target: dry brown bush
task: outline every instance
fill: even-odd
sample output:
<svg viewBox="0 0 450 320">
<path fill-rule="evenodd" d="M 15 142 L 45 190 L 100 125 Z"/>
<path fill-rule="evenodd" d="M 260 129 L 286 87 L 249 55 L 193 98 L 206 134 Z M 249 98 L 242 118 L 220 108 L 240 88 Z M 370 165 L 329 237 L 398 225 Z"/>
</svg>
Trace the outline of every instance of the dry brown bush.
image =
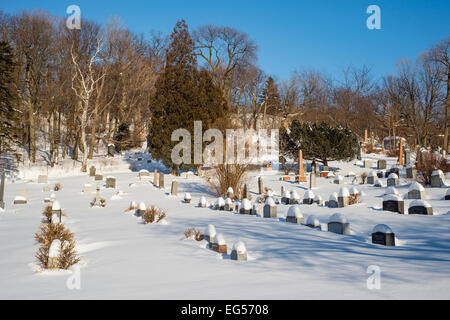
<svg viewBox="0 0 450 320">
<path fill-rule="evenodd" d="M 199 231 L 195 228 L 188 228 L 184 233 L 185 238 L 189 239 L 189 238 L 193 237 L 196 241 L 200 241 L 201 239 L 201 232 Z"/>
<path fill-rule="evenodd" d="M 42 213 L 44 217 L 42 221 L 44 223 L 50 223 L 52 218 L 52 206 L 50 205 L 45 207 L 43 213 Z M 62 212 L 61 216 L 67 216 L 65 212 Z"/>
<path fill-rule="evenodd" d="M 142 218 L 144 222 L 144 224 L 154 223 L 154 222 L 158 223 L 159 222 L 166 217 L 166 211 L 162 209 L 155 206 L 150 206 L 150 207 L 146 209 L 144 213 L 142 214 Z"/>
<path fill-rule="evenodd" d="M 62 187 L 60 183 L 59 183 L 55 184 L 55 185 L 53 189 L 55 191 L 59 191 L 63 188 Z"/>
<path fill-rule="evenodd" d="M 126 212 L 135 211 L 139 208 L 136 206 L 132 206 L 131 205 L 124 211 Z"/>
<path fill-rule="evenodd" d="M 386 154 L 386 156 L 391 157 L 397 157 L 399 156 L 399 152 L 400 152 L 399 148 L 392 148 L 390 149 L 385 152 Z"/>
<path fill-rule="evenodd" d="M 38 232 L 34 236 L 36 241 L 41 244 L 35 256 L 38 260 L 42 268 L 46 269 L 48 264 L 48 257 L 50 246 L 54 240 L 59 240 L 61 243 L 60 255 L 57 262 L 58 268 L 63 269 L 67 269 L 80 261 L 80 260 L 75 249 L 76 243 L 74 239 L 74 234 L 68 230 L 62 223 L 52 224 L 43 223 L 40 227 Z"/>
<path fill-rule="evenodd" d="M 106 200 L 104 198 L 100 198 L 99 200 L 101 207 L 105 207 L 106 205 Z M 91 206 L 94 206 L 96 201 L 96 198 L 94 198 L 91 202 Z"/>
<path fill-rule="evenodd" d="M 245 182 L 246 176 L 248 169 L 248 165 L 240 164 L 233 164 L 225 165 L 221 164 L 214 168 L 210 177 L 207 177 L 207 183 L 215 193 L 219 196 L 226 196 L 227 191 L 229 187 L 233 188 L 235 195 L 238 195 L 238 191 L 243 189 L 243 186 Z"/>
<path fill-rule="evenodd" d="M 361 183 L 359 184 L 364 184 L 366 179 L 368 175 L 368 174 L 367 172 L 363 172 L 361 175 Z"/>
<path fill-rule="evenodd" d="M 361 201 L 359 197 L 359 194 L 353 194 L 355 195 L 350 195 L 349 198 L 349 205 L 353 205 L 356 204 L 361 203 Z"/>
<path fill-rule="evenodd" d="M 432 152 L 423 152 L 416 162 L 417 176 L 417 181 L 425 185 L 431 185 L 431 178 L 432 172 L 437 170 L 441 170 L 445 173 L 450 172 L 450 164 L 443 156 L 439 156 Z"/>
</svg>

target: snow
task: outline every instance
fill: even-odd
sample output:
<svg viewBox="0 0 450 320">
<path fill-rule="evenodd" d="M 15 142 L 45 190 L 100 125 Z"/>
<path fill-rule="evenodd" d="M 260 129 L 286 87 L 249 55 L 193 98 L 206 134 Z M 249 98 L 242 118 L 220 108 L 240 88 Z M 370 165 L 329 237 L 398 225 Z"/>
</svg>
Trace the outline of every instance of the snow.
<svg viewBox="0 0 450 320">
<path fill-rule="evenodd" d="M 218 233 L 214 238 L 214 242 L 219 245 L 225 245 L 226 243 L 224 236 L 220 233 Z"/>
<path fill-rule="evenodd" d="M 384 187 L 384 185 L 381 180 L 377 179 L 374 184 L 376 186 Z"/>
<path fill-rule="evenodd" d="M 27 198 L 23 196 L 16 196 L 14 199 L 14 201 L 27 201 Z"/>
<path fill-rule="evenodd" d="M 245 199 L 244 200 L 243 198 L 242 203 L 241 205 L 244 210 L 250 210 L 252 209 L 252 205 L 250 201 L 251 200 Z"/>
<path fill-rule="evenodd" d="M 300 218 L 304 216 L 302 214 L 299 207 L 294 205 L 295 206 L 290 206 L 289 210 L 288 211 L 287 216 L 292 217 Z"/>
<path fill-rule="evenodd" d="M 321 196 L 319 195 L 315 195 L 314 200 L 315 201 L 322 201 L 323 200 Z"/>
<path fill-rule="evenodd" d="M 383 201 L 402 201 L 402 199 L 399 195 L 393 194 L 388 194 L 384 196 Z"/>
<path fill-rule="evenodd" d="M 232 205 L 233 202 L 232 201 L 230 198 L 226 198 L 225 201 L 225 205 L 230 205 L 228 206 Z"/>
<path fill-rule="evenodd" d="M 348 177 L 353 177 L 357 175 L 353 172 L 353 171 L 349 171 L 347 174 Z"/>
<path fill-rule="evenodd" d="M 136 202 L 135 201 L 131 201 L 130 204 L 130 206 L 128 207 L 133 208 L 137 208 L 138 206 Z"/>
<path fill-rule="evenodd" d="M 290 199 L 293 200 L 299 200 L 300 198 L 298 194 L 295 190 L 292 190 L 290 193 Z"/>
<path fill-rule="evenodd" d="M 290 193 L 286 190 L 285 190 L 282 195 L 283 198 L 290 198 Z"/>
<path fill-rule="evenodd" d="M 234 193 L 234 191 L 232 187 L 228 187 L 227 192 L 228 193 Z"/>
<path fill-rule="evenodd" d="M 412 207 L 420 206 L 419 207 L 431 208 L 432 207 L 427 201 L 421 200 L 415 200 L 413 201 L 409 204 L 410 209 Z"/>
<path fill-rule="evenodd" d="M 409 187 L 408 191 L 415 191 L 413 190 L 423 191 L 425 190 L 423 186 L 419 183 L 415 181 L 411 183 Z"/>
<path fill-rule="evenodd" d="M 219 197 L 216 201 L 216 206 L 221 207 L 223 207 L 225 204 L 225 199 L 224 201 L 223 197 Z"/>
<path fill-rule="evenodd" d="M 341 187 L 338 194 L 339 197 L 348 197 L 350 196 L 350 192 L 349 192 L 348 188 L 344 187 Z"/>
<path fill-rule="evenodd" d="M 311 226 L 318 227 L 320 226 L 320 223 L 318 219 L 315 215 L 309 215 L 307 219 L 307 220 L 306 224 Z"/>
<path fill-rule="evenodd" d="M 399 194 L 396 188 L 394 187 L 388 187 L 385 191 L 385 195 L 391 195 L 389 194 L 397 195 Z"/>
<path fill-rule="evenodd" d="M 214 225 L 210 224 L 208 224 L 207 228 L 206 226 L 205 232 L 204 234 L 208 236 L 213 237 L 216 235 L 216 230 Z"/>
<path fill-rule="evenodd" d="M 59 257 L 61 250 L 61 241 L 56 239 L 55 241 L 54 239 L 50 246 L 48 255 L 50 259 L 51 258 L 55 258 Z"/>
<path fill-rule="evenodd" d="M 344 180 L 344 177 L 341 175 L 339 174 L 335 176 L 334 181 L 339 181 Z"/>
<path fill-rule="evenodd" d="M 275 206 L 275 202 L 274 202 L 273 198 L 268 197 L 265 202 L 265 205 L 271 206 L 271 207 Z"/>
<path fill-rule="evenodd" d="M 449 196 L 450 196 L 450 188 L 448 189 L 447 190 L 446 195 Z"/>
<path fill-rule="evenodd" d="M 373 228 L 372 233 L 375 233 L 379 232 L 387 234 L 393 234 L 393 232 L 390 227 L 385 224 L 378 224 Z"/>
<path fill-rule="evenodd" d="M 247 252 L 246 246 L 245 245 L 243 241 L 239 241 L 235 243 L 234 242 L 233 249 L 233 250 L 240 254 L 243 254 Z"/>
<path fill-rule="evenodd" d="M 140 202 L 138 208 L 140 211 L 144 211 L 146 210 L 146 206 L 144 202 Z"/>
<path fill-rule="evenodd" d="M 342 223 L 348 223 L 348 221 L 346 217 L 341 213 L 335 213 L 330 217 L 329 222 Z"/>
<path fill-rule="evenodd" d="M 351 187 L 350 190 L 350 194 L 353 195 L 360 194 L 360 191 L 355 187 Z"/>
<path fill-rule="evenodd" d="M 398 175 L 394 173 L 391 173 L 388 177 L 388 179 L 398 179 Z"/>
<path fill-rule="evenodd" d="M 327 175 L 328 178 L 332 178 L 336 176 L 335 175 L 331 170 Z"/>
<path fill-rule="evenodd" d="M 272 190 L 268 190 L 267 193 L 267 197 L 273 197 L 274 196 L 274 192 Z"/>
<path fill-rule="evenodd" d="M 304 199 L 314 199 L 315 195 L 314 194 L 311 190 L 307 190 L 304 194 L 303 200 Z"/>
<path fill-rule="evenodd" d="M 444 175 L 443 171 L 441 170 L 437 170 L 432 172 L 432 176 L 439 176 L 443 177 Z"/>
<path fill-rule="evenodd" d="M 61 207 L 59 201 L 55 200 L 52 205 L 52 210 L 54 211 L 61 210 Z"/>
<path fill-rule="evenodd" d="M 205 206 L 206 204 L 206 198 L 203 196 L 201 196 L 199 200 L 199 205 Z"/>
<path fill-rule="evenodd" d="M 190 193 L 185 193 L 184 198 L 186 200 L 191 200 L 191 197 Z"/>
</svg>

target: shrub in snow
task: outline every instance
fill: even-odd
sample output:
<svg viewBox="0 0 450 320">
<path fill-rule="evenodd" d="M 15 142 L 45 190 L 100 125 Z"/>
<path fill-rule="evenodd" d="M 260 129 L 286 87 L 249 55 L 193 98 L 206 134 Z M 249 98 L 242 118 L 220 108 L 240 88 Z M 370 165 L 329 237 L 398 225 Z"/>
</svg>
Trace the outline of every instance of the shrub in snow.
<svg viewBox="0 0 450 320">
<path fill-rule="evenodd" d="M 395 246 L 395 235 L 392 231 L 387 225 L 383 224 L 378 224 L 380 225 L 375 226 L 372 232 L 372 243 L 387 246 Z"/>
<path fill-rule="evenodd" d="M 207 207 L 207 204 L 206 199 L 203 195 L 199 200 L 198 207 L 205 208 Z"/>
<path fill-rule="evenodd" d="M 215 235 L 216 237 L 216 230 L 214 226 L 215 225 L 209 224 L 205 229 L 203 236 L 203 240 L 204 239 L 210 243 L 212 243 L 214 240 Z"/>
<path fill-rule="evenodd" d="M 227 246 L 225 240 L 225 239 L 222 234 L 221 235 L 220 233 L 215 236 L 214 240 L 210 245 L 210 246 L 212 250 L 222 254 L 227 254 Z"/>
<path fill-rule="evenodd" d="M 432 185 L 432 181 L 435 187 L 441 187 L 444 182 L 443 179 L 443 172 L 450 172 L 450 162 L 446 158 L 441 155 L 430 152 L 421 152 L 417 158 L 416 166 L 418 175 L 417 176 L 418 180 L 424 185 Z"/>
<path fill-rule="evenodd" d="M 313 228 L 321 228 L 321 226 L 319 220 L 313 215 L 309 215 L 306 221 L 306 226 Z"/>
<path fill-rule="evenodd" d="M 330 218 L 328 224 L 328 231 L 331 232 L 344 235 L 349 235 L 350 233 L 350 225 L 347 219 L 343 214 L 339 213 L 334 213 Z"/>
<path fill-rule="evenodd" d="M 184 198 L 184 202 L 186 203 L 190 203 L 191 201 L 191 197 L 190 193 L 185 193 Z"/>
<path fill-rule="evenodd" d="M 430 215 L 433 215 L 433 211 L 432 207 L 428 202 L 421 200 L 415 200 L 410 203 L 408 211 L 408 214 Z"/>
<path fill-rule="evenodd" d="M 251 214 L 252 209 L 252 205 L 249 199 L 243 199 L 241 205 L 240 204 L 240 209 L 239 213 L 242 214 Z"/>
<path fill-rule="evenodd" d="M 221 195 L 222 196 L 227 194 L 227 191 L 231 189 L 237 192 L 233 196 L 238 195 L 242 189 L 242 187 L 245 183 L 246 173 L 248 170 L 248 164 L 235 164 L 231 165 L 225 164 L 221 164 L 214 167 L 211 178 L 207 182 L 211 188 L 215 191 L 217 195 Z M 227 195 L 228 197 L 232 198 L 234 197 Z"/>
<path fill-rule="evenodd" d="M 215 205 L 215 209 L 217 210 L 221 210 L 221 211 L 225 210 L 225 202 L 223 198 L 221 197 L 219 197 L 216 201 Z"/>
<path fill-rule="evenodd" d="M 338 194 L 338 207 L 340 208 L 345 207 L 349 205 L 350 192 L 349 191 L 346 187 L 341 187 Z"/>
<path fill-rule="evenodd" d="M 151 206 L 148 208 L 142 213 L 141 214 L 143 221 L 144 224 L 157 223 L 164 219 L 167 215 L 165 210 L 162 209 L 155 206 Z"/>
<path fill-rule="evenodd" d="M 417 182 L 415 182 L 415 181 L 411 183 L 408 190 L 408 199 L 417 199 L 422 200 L 426 198 L 425 190 L 423 186 Z"/>
<path fill-rule="evenodd" d="M 397 186 L 399 183 L 398 175 L 394 173 L 391 173 L 388 177 L 387 181 L 387 185 L 388 187 L 393 186 Z"/>
<path fill-rule="evenodd" d="M 196 228 L 188 228 L 184 233 L 185 238 L 189 239 L 190 238 L 192 237 L 194 240 L 199 241 L 203 238 L 202 237 L 200 230 L 199 232 Z"/>
<path fill-rule="evenodd" d="M 277 208 L 274 201 L 271 197 L 268 197 L 265 202 L 264 208 L 263 211 L 264 211 L 263 214 L 264 218 L 276 218 L 277 216 Z"/>
<path fill-rule="evenodd" d="M 299 204 L 300 202 L 300 198 L 298 194 L 295 190 L 292 190 L 290 194 L 290 202 L 288 203 L 293 204 Z"/>
<path fill-rule="evenodd" d="M 125 211 L 125 212 L 136 211 L 138 208 L 138 206 L 136 202 L 135 201 L 131 201 L 130 205 L 129 206 Z"/>
<path fill-rule="evenodd" d="M 299 224 L 304 222 L 304 218 L 298 206 L 291 206 L 288 211 L 286 218 L 286 222 Z"/>
<path fill-rule="evenodd" d="M 383 211 L 386 211 L 397 212 L 401 214 L 404 214 L 404 203 L 403 199 L 399 196 L 394 194 L 387 194 L 383 199 Z"/>
<path fill-rule="evenodd" d="M 44 216 L 43 220 L 41 221 L 44 223 L 50 223 L 52 220 L 52 206 L 46 206 L 43 211 L 42 213 Z"/>
<path fill-rule="evenodd" d="M 339 206 L 338 200 L 338 196 L 335 192 L 330 195 L 329 200 L 327 203 L 327 206 L 330 208 L 338 208 Z"/>
<path fill-rule="evenodd" d="M 73 265 L 79 262 L 79 258 L 75 249 L 76 245 L 74 238 L 74 234 L 67 229 L 63 224 L 44 223 L 40 227 L 39 231 L 34 236 L 36 241 L 41 244 L 36 255 L 41 267 L 45 269 L 51 267 L 51 268 L 68 269 Z M 51 263 L 49 263 L 49 257 L 52 257 Z M 50 251 L 52 244 L 53 242 L 53 247 Z"/>
<path fill-rule="evenodd" d="M 241 241 L 239 241 L 233 245 L 233 248 L 231 252 L 231 259 L 233 260 L 242 261 L 246 261 L 247 259 L 247 252 L 245 244 Z"/>
<path fill-rule="evenodd" d="M 309 190 L 305 192 L 303 199 L 303 204 L 307 204 L 310 205 L 314 203 L 314 197 L 315 197 L 314 193 L 310 190 Z"/>
</svg>

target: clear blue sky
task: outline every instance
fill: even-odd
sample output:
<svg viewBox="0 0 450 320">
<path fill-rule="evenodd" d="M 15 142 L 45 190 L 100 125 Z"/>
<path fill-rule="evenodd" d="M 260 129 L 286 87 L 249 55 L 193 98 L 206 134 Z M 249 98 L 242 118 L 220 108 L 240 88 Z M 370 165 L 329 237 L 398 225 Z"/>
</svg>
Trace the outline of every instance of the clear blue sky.
<svg viewBox="0 0 450 320">
<path fill-rule="evenodd" d="M 245 32 L 259 44 L 258 57 L 258 64 L 267 73 L 278 78 L 287 78 L 294 69 L 309 67 L 324 71 L 338 77 L 341 70 L 350 63 L 356 66 L 366 64 L 372 67 L 374 76 L 378 77 L 395 71 L 395 62 L 402 57 L 415 58 L 432 45 L 450 34 L 450 0 L 444 0 L 289 0 L 270 1 L 260 0 L 230 0 L 226 1 L 182 0 L 111 1 L 59 0 L 50 1 L 38 0 L 3 0 L 0 9 L 8 13 L 14 13 L 23 9 L 44 9 L 56 15 L 66 16 L 66 7 L 74 3 L 81 8 L 82 17 L 102 23 L 110 16 L 120 15 L 131 30 L 148 34 L 151 29 L 160 30 L 165 33 L 170 33 L 177 20 L 184 18 L 192 29 L 203 24 L 210 24 L 230 26 Z M 372 4 L 378 5 L 381 9 L 381 30 L 369 30 L 366 26 L 367 17 L 366 8 Z"/>
</svg>

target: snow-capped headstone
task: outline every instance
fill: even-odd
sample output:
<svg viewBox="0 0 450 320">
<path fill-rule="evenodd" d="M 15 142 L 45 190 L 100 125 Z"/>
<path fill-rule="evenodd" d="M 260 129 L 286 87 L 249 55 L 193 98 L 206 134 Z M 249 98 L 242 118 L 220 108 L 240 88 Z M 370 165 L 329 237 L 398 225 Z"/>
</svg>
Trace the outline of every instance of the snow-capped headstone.
<svg viewBox="0 0 450 320">
<path fill-rule="evenodd" d="M 4 195 L 5 187 L 5 173 L 4 169 L 1 169 L 0 175 L 0 207 L 1 209 L 5 209 Z"/>
<path fill-rule="evenodd" d="M 22 196 L 16 196 L 14 199 L 13 203 L 14 205 L 21 204 L 27 204 L 27 200 L 26 197 Z"/>
<path fill-rule="evenodd" d="M 47 184 L 48 182 L 48 176 L 46 175 L 39 175 L 38 178 L 38 184 Z"/>
<path fill-rule="evenodd" d="M 404 214 L 404 202 L 402 198 L 398 195 L 394 194 L 389 194 L 385 196 L 384 195 L 382 207 L 383 205 L 383 211 L 398 212 L 396 213 Z"/>
<path fill-rule="evenodd" d="M 210 243 L 213 243 L 216 235 L 216 230 L 214 226 L 215 225 L 209 224 L 205 229 L 203 237 L 203 239 Z"/>
<path fill-rule="evenodd" d="M 62 218 L 62 210 L 59 201 L 55 200 L 52 205 L 52 216 L 55 215 L 57 215 L 59 219 L 60 222 Z M 53 223 L 53 219 L 52 217 L 52 221 Z"/>
<path fill-rule="evenodd" d="M 372 160 L 367 159 L 365 160 L 364 161 L 364 168 L 371 168 L 372 166 Z"/>
<path fill-rule="evenodd" d="M 448 189 L 447 190 L 446 194 L 444 198 L 446 200 L 450 200 L 450 188 Z"/>
<path fill-rule="evenodd" d="M 96 173 L 96 170 L 95 166 L 91 166 L 89 170 L 89 176 L 91 177 L 95 177 Z"/>
<path fill-rule="evenodd" d="M 245 214 L 250 215 L 252 212 L 252 205 L 249 199 L 245 198 L 242 201 L 241 206 L 240 204 L 240 209 L 239 213 L 241 214 Z"/>
<path fill-rule="evenodd" d="M 144 202 L 141 201 L 138 206 L 138 210 L 136 212 L 137 216 L 139 217 L 143 215 L 146 210 L 146 206 Z"/>
<path fill-rule="evenodd" d="M 397 186 L 399 183 L 398 175 L 394 173 L 391 173 L 388 177 L 387 181 L 387 185 L 388 187 L 393 186 Z"/>
<path fill-rule="evenodd" d="M 349 190 L 345 187 L 341 187 L 338 194 L 338 207 L 340 208 L 345 207 L 349 205 L 349 200 L 350 194 Z"/>
<path fill-rule="evenodd" d="M 245 244 L 241 241 L 239 241 L 233 245 L 233 248 L 231 252 L 231 260 L 244 261 L 248 260 L 247 259 L 247 252 Z"/>
<path fill-rule="evenodd" d="M 108 176 L 106 179 L 106 189 L 111 188 L 115 189 L 116 187 L 116 178 L 111 176 Z"/>
<path fill-rule="evenodd" d="M 304 218 L 298 206 L 291 206 L 288 211 L 286 218 L 286 222 L 298 224 L 300 224 L 304 222 Z"/>
<path fill-rule="evenodd" d="M 349 235 L 350 233 L 350 225 L 347 219 L 343 214 L 339 213 L 334 213 L 330 218 L 328 224 L 328 231 L 331 232 L 344 235 Z"/>
<path fill-rule="evenodd" d="M 377 187 L 384 187 L 384 186 L 381 180 L 377 179 L 378 180 L 375 180 L 374 186 Z"/>
<path fill-rule="evenodd" d="M 264 218 L 276 218 L 277 216 L 277 208 L 273 199 L 269 197 L 268 197 L 266 201 L 264 206 L 263 213 Z"/>
<path fill-rule="evenodd" d="M 227 247 L 225 239 L 222 234 L 218 233 L 214 238 L 214 241 L 212 242 L 210 246 L 212 250 L 217 252 L 221 254 L 227 254 Z"/>
<path fill-rule="evenodd" d="M 411 179 L 416 179 L 417 173 L 417 171 L 415 167 L 410 166 L 406 168 L 406 178 Z"/>
<path fill-rule="evenodd" d="M 321 226 L 319 220 L 313 215 L 309 215 L 306 221 L 306 226 L 307 226 L 311 228 L 321 228 Z"/>
<path fill-rule="evenodd" d="M 232 199 L 228 197 L 228 198 L 225 199 L 225 203 L 224 210 L 227 211 L 233 211 L 233 203 Z"/>
<path fill-rule="evenodd" d="M 336 194 L 335 192 L 331 194 L 327 203 L 327 206 L 330 208 L 337 208 L 339 207 L 338 198 L 337 192 Z"/>
<path fill-rule="evenodd" d="M 381 159 L 377 161 L 377 169 L 379 170 L 386 169 L 386 160 Z"/>
<path fill-rule="evenodd" d="M 289 203 L 292 204 L 299 204 L 300 202 L 300 198 L 298 194 L 295 190 L 292 190 L 290 194 L 290 199 Z"/>
<path fill-rule="evenodd" d="M 396 188 L 394 187 L 389 187 L 385 190 L 384 194 L 386 195 L 390 195 L 390 194 L 394 195 L 398 195 L 399 194 Z"/>
<path fill-rule="evenodd" d="M 202 197 L 199 200 L 198 207 L 205 208 L 206 208 L 206 198 L 204 196 L 200 196 Z"/>
<path fill-rule="evenodd" d="M 378 224 L 380 225 L 375 226 L 372 232 L 372 243 L 387 246 L 395 246 L 395 235 L 393 232 L 387 225 L 383 224 Z"/>
<path fill-rule="evenodd" d="M 413 215 L 411 214 L 426 215 L 433 215 L 433 210 L 431 205 L 427 202 L 423 200 L 415 200 L 410 203 L 408 211 L 408 214 Z"/>
<path fill-rule="evenodd" d="M 52 214 L 50 223 L 54 224 L 61 223 L 61 219 L 59 215 L 55 213 L 56 214 Z"/>
<path fill-rule="evenodd" d="M 233 199 L 234 197 L 234 191 L 232 187 L 228 187 L 227 192 L 227 196 L 228 198 Z"/>
<path fill-rule="evenodd" d="M 221 211 L 225 210 L 225 200 L 221 197 L 219 197 L 216 201 L 214 208 Z"/>
<path fill-rule="evenodd" d="M 59 259 L 61 252 L 61 241 L 57 239 L 54 239 L 49 247 L 48 256 L 47 268 L 50 269 L 58 268 L 59 266 Z"/>
<path fill-rule="evenodd" d="M 307 190 L 304 195 L 303 200 L 303 204 L 307 204 L 310 205 L 314 203 L 314 199 L 315 195 L 314 194 L 311 190 Z"/>
<path fill-rule="evenodd" d="M 434 188 L 439 188 L 443 186 L 445 181 L 445 176 L 442 170 L 435 170 L 437 171 L 433 171 L 431 177 L 431 187 Z"/>
<path fill-rule="evenodd" d="M 190 203 L 192 198 L 191 197 L 190 193 L 185 193 L 184 198 L 184 202 L 186 203 Z"/>
<path fill-rule="evenodd" d="M 344 182 L 343 176 L 339 174 L 337 175 L 336 175 L 333 181 L 336 184 L 343 184 Z"/>
<path fill-rule="evenodd" d="M 377 179 L 377 176 L 375 172 L 374 171 L 370 171 L 367 177 L 367 184 L 371 184 L 372 185 L 374 184 L 376 179 Z"/>
<path fill-rule="evenodd" d="M 172 181 L 171 191 L 171 195 L 173 196 L 177 196 L 178 190 L 178 183 L 175 179 L 174 181 Z"/>
<path fill-rule="evenodd" d="M 286 190 L 285 189 L 282 193 L 282 197 L 281 200 L 282 204 L 289 204 L 290 202 L 290 193 Z"/>
<path fill-rule="evenodd" d="M 426 197 L 425 188 L 419 183 L 415 181 L 411 183 L 408 190 L 408 199 L 415 199 L 424 200 Z"/>
<path fill-rule="evenodd" d="M 149 171 L 144 169 L 143 169 L 139 171 L 138 176 L 141 182 L 142 181 L 146 181 L 151 179 L 151 176 Z"/>
<path fill-rule="evenodd" d="M 324 204 L 324 201 L 320 195 L 315 195 L 314 199 L 314 203 L 318 204 L 320 206 Z"/>
</svg>

